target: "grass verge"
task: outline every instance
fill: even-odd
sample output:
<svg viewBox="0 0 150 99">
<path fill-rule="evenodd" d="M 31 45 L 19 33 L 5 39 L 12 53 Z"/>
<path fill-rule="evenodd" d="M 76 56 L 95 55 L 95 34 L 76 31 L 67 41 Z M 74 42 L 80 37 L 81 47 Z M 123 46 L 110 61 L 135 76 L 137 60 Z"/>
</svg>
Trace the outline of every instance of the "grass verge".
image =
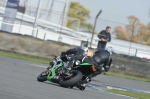
<svg viewBox="0 0 150 99">
<path fill-rule="evenodd" d="M 107 75 L 112 76 L 123 78 L 134 80 L 142 81 L 147 82 L 149 82 L 150 84 L 150 79 L 144 78 L 133 76 L 122 74 L 120 73 L 108 72 Z"/>
<path fill-rule="evenodd" d="M 8 52 L 6 52 L 0 51 L 0 56 L 5 56 L 14 58 L 26 60 L 36 62 L 47 64 L 51 61 L 47 59 L 40 58 L 29 56 L 19 54 Z"/>
<path fill-rule="evenodd" d="M 51 61 L 48 59 L 39 58 L 30 56 L 23 55 L 15 53 L 8 52 L 0 51 L 0 56 L 5 56 L 14 58 L 26 60 L 36 62 L 47 64 Z M 141 81 L 148 82 L 150 83 L 150 79 L 137 77 L 133 76 L 126 75 L 118 73 L 110 72 L 108 72 L 107 75 L 112 76 L 123 78 L 125 78 L 135 80 Z"/>
<path fill-rule="evenodd" d="M 114 93 L 128 96 L 140 99 L 150 99 L 150 94 L 143 93 L 135 92 L 125 91 L 113 89 L 110 89 L 106 91 Z"/>
</svg>

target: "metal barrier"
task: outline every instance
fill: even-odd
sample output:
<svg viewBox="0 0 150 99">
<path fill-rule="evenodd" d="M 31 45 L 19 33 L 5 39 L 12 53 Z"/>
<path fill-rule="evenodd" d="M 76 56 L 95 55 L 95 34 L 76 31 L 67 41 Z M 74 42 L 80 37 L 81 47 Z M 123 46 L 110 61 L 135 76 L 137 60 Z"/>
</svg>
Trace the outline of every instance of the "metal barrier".
<svg viewBox="0 0 150 99">
<path fill-rule="evenodd" d="M 32 35 L 32 31 L 35 30 L 35 34 L 34 37 L 45 40 L 52 40 L 56 41 L 61 42 L 72 45 L 80 46 L 82 41 L 89 41 L 90 43 L 90 39 L 92 35 L 88 33 L 85 33 L 73 30 L 63 26 L 65 24 L 57 24 L 50 22 L 44 18 L 38 19 L 37 23 L 38 25 L 39 26 L 34 29 L 33 30 L 33 25 L 35 18 L 26 14 L 23 14 L 18 12 L 17 15 L 16 20 L 14 24 L 10 24 L 14 26 L 13 31 L 13 33 L 17 33 L 25 35 Z M 148 46 L 140 44 L 135 43 L 131 43 L 131 47 L 130 48 L 130 43 L 129 41 L 125 41 L 114 38 L 112 38 L 112 42 L 107 44 L 107 46 L 112 46 L 114 49 L 116 53 L 126 54 L 127 55 L 139 57 L 150 57 L 150 46 Z M 0 1 L 0 27 L 1 25 L 5 8 L 5 2 L 1 3 Z M 92 48 L 97 48 L 98 39 L 96 34 L 95 36 L 94 34 L 94 39 L 92 43 Z M 55 14 L 56 16 L 60 16 L 64 13 L 60 13 L 60 11 L 56 11 L 52 10 L 51 13 L 51 14 Z M 50 11 L 50 9 L 41 8 L 41 11 L 47 11 L 43 13 L 45 13 Z M 36 7 L 28 4 L 26 7 L 33 7 L 36 11 Z M 102 21 L 106 21 L 110 22 L 108 20 L 100 19 Z M 68 15 L 67 14 L 66 11 L 64 14 Z M 117 23 L 113 22 L 111 23 L 115 24 Z M 7 24 L 9 24 L 8 22 Z M 120 22 L 119 24 L 121 24 Z"/>
</svg>

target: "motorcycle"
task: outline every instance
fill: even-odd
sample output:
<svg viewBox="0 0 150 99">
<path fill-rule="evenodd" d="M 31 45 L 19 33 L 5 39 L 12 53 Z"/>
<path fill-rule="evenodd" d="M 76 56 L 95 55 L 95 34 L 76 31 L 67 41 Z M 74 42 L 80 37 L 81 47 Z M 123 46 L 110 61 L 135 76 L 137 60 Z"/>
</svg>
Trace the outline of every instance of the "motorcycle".
<svg viewBox="0 0 150 99">
<path fill-rule="evenodd" d="M 70 88 L 76 87 L 80 89 L 81 90 L 85 90 L 87 83 L 88 83 L 92 80 L 90 80 L 90 75 L 91 75 L 95 72 L 97 71 L 95 65 L 94 67 L 93 62 L 90 57 L 85 57 L 81 60 L 83 61 L 75 60 L 73 60 L 73 64 L 74 64 L 72 68 L 71 69 L 66 71 L 67 73 L 67 75 L 65 75 L 63 74 L 64 68 L 62 67 L 66 67 L 64 66 L 68 65 L 69 61 L 66 62 L 63 62 L 61 56 L 59 56 L 54 58 L 53 64 L 52 64 L 44 71 L 37 77 L 37 80 L 40 82 L 48 81 L 59 84 L 61 87 Z M 70 60 L 71 58 L 72 57 L 66 56 L 67 59 Z"/>
</svg>

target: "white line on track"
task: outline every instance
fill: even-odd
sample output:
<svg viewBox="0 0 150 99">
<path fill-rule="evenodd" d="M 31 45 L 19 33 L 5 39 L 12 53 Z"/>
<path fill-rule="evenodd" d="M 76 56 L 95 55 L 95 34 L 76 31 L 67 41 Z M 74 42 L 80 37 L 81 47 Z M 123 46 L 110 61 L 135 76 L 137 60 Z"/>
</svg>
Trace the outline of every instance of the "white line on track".
<svg viewBox="0 0 150 99">
<path fill-rule="evenodd" d="M 114 95 L 115 95 L 123 97 L 127 97 L 129 99 L 138 99 L 136 98 L 124 95 L 114 93 L 108 92 L 107 93 Z M 37 67 L 46 68 L 48 67 L 41 65 L 33 64 L 25 63 L 28 65 L 34 66 Z M 93 87 L 90 89 L 95 89 L 100 91 L 103 92 L 107 92 L 101 89 L 95 88 L 95 86 L 91 86 Z M 90 87 L 89 86 L 89 88 L 90 88 Z"/>
<path fill-rule="evenodd" d="M 46 68 L 48 67 L 42 65 L 32 64 L 26 63 L 26 64 L 37 67 Z"/>
</svg>

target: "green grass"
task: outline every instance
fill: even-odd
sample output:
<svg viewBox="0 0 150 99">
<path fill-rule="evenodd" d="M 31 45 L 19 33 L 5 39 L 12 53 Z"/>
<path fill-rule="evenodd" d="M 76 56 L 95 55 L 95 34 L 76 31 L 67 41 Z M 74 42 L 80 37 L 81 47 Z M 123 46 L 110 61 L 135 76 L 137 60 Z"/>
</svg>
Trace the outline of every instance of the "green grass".
<svg viewBox="0 0 150 99">
<path fill-rule="evenodd" d="M 36 62 L 47 64 L 51 61 L 47 59 L 40 58 L 29 56 L 19 54 L 8 52 L 6 52 L 0 51 L 0 56 L 5 56 L 14 58 L 26 60 Z"/>
<path fill-rule="evenodd" d="M 135 80 L 141 81 L 148 82 L 150 83 L 150 79 L 144 78 L 133 76 L 122 74 L 120 73 L 108 72 L 107 75 L 112 76 L 123 78 Z"/>
<path fill-rule="evenodd" d="M 150 99 L 150 94 L 143 93 L 135 92 L 125 91 L 113 89 L 110 89 L 106 91 L 114 93 L 128 96 L 140 99 Z"/>
</svg>

